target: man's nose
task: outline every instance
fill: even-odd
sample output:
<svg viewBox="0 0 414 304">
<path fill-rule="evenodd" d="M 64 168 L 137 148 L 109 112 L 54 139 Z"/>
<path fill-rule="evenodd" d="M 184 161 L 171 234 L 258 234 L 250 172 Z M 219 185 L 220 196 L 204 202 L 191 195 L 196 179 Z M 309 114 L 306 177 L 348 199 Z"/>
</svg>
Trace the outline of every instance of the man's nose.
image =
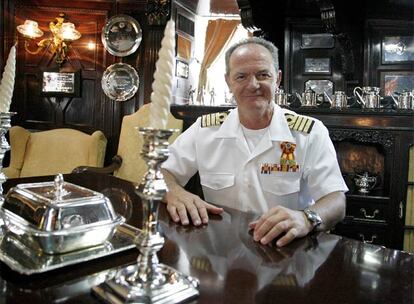
<svg viewBox="0 0 414 304">
<path fill-rule="evenodd" d="M 248 84 L 249 88 L 256 89 L 258 89 L 260 85 L 258 79 L 257 81 L 256 77 L 252 76 L 253 77 L 250 77 Z"/>
</svg>

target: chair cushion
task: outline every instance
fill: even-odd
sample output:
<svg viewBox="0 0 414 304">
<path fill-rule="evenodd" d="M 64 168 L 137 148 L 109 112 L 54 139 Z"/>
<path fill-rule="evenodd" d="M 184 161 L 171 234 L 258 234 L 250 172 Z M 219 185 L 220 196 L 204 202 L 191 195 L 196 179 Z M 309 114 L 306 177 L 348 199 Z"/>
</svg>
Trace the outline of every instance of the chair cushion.
<svg viewBox="0 0 414 304">
<path fill-rule="evenodd" d="M 11 150 L 11 167 L 17 169 L 21 163 L 20 173 L 20 177 L 47 175 L 51 175 L 59 173 L 69 173 L 76 167 L 81 165 L 102 167 L 104 160 L 107 141 L 104 135 L 101 131 L 96 131 L 91 135 L 72 129 L 61 128 L 45 131 L 30 133 L 25 145 L 23 161 L 15 160 L 13 163 L 13 157 L 17 159 L 16 152 L 21 156 L 21 149 L 15 148 L 24 145 L 19 142 L 19 138 L 14 138 L 16 133 L 10 132 Z"/>
<path fill-rule="evenodd" d="M 140 154 L 143 144 L 143 138 L 134 127 L 147 127 L 149 123 L 149 104 L 145 104 L 136 112 L 130 115 L 126 115 L 123 119 L 119 141 L 117 154 L 122 157 L 122 164 L 120 168 L 114 172 L 114 175 L 120 178 L 137 183 L 139 183 L 147 170 L 147 166 L 145 162 L 141 157 Z M 175 140 L 182 130 L 183 122 L 184 121 L 176 119 L 170 112 L 168 119 L 167 128 L 172 129 L 179 129 L 180 132 L 175 132 L 169 139 L 170 144 Z"/>
</svg>

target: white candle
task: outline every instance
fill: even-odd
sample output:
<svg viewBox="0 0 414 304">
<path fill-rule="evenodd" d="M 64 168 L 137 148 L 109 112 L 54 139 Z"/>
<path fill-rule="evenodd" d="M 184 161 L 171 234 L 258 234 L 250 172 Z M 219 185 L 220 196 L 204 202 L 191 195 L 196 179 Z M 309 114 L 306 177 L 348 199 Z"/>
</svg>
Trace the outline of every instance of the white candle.
<svg viewBox="0 0 414 304">
<path fill-rule="evenodd" d="M 16 59 L 16 49 L 15 44 L 10 50 L 9 54 L 3 74 L 0 86 L 0 112 L 9 112 L 12 99 L 15 79 Z"/>
<path fill-rule="evenodd" d="M 152 84 L 152 89 L 150 109 L 149 126 L 158 129 L 165 129 L 167 124 L 168 116 L 170 109 L 170 104 L 172 96 L 172 90 L 174 70 L 175 52 L 175 24 L 173 20 L 169 20 L 164 31 L 164 36 L 161 42 L 161 48 L 158 55 L 158 59 L 156 63 L 156 70 L 154 74 L 154 80 Z"/>
</svg>

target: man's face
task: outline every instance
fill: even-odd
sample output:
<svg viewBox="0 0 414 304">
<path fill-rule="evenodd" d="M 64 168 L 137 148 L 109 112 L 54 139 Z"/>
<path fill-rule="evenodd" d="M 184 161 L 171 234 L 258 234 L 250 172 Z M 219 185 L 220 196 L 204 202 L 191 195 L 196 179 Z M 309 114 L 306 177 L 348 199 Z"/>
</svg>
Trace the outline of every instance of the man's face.
<svg viewBox="0 0 414 304">
<path fill-rule="evenodd" d="M 226 81 L 235 98 L 240 112 L 245 111 L 257 110 L 262 111 L 268 108 L 272 100 L 274 100 L 275 91 L 277 87 L 278 76 L 275 70 L 271 54 L 265 47 L 257 44 L 246 44 L 236 49 L 232 54 L 229 61 L 229 74 L 226 75 Z"/>
</svg>

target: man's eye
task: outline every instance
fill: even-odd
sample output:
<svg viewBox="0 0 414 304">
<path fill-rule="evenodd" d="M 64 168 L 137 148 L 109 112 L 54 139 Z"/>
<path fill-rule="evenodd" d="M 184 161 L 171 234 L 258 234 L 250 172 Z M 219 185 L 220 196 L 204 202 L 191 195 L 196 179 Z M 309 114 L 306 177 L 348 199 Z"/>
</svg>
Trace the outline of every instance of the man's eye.
<svg viewBox="0 0 414 304">
<path fill-rule="evenodd" d="M 262 73 L 258 75 L 258 78 L 262 80 L 264 79 L 268 79 L 272 77 L 271 76 L 269 73 Z"/>
<path fill-rule="evenodd" d="M 239 75 L 234 78 L 237 80 L 243 80 L 245 78 L 244 75 Z"/>
</svg>

